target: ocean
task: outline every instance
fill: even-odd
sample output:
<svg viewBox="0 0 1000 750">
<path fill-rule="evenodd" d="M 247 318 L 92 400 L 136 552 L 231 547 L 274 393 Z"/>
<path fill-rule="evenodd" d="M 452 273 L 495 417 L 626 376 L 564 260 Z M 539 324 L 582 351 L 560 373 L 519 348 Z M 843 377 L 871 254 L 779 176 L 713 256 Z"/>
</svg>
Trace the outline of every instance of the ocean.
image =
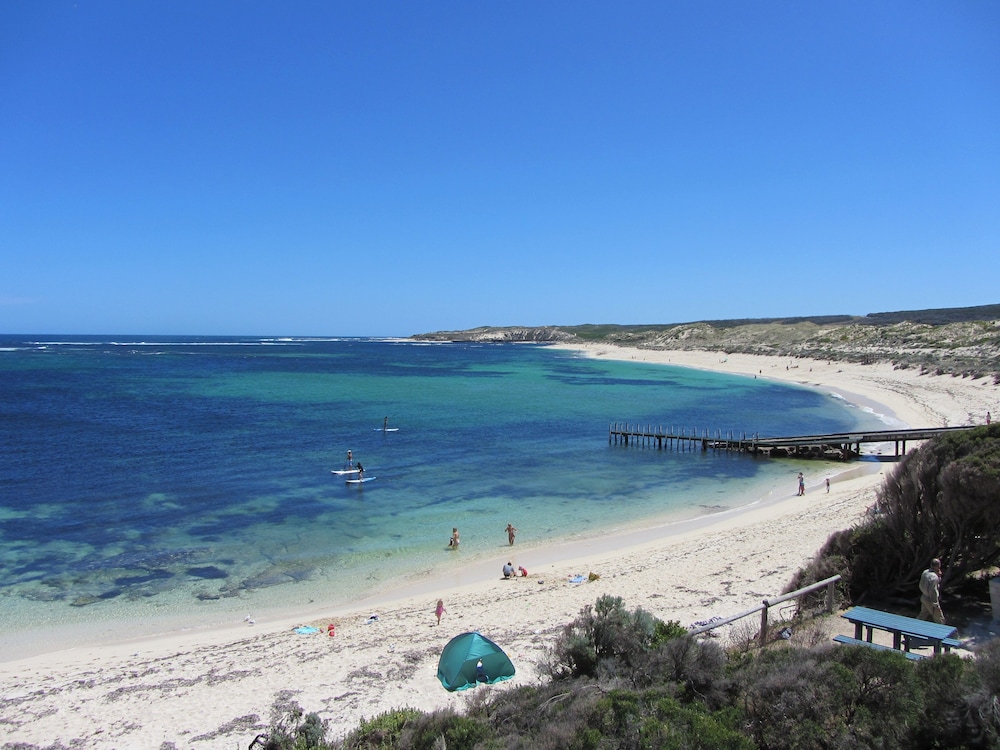
<svg viewBox="0 0 1000 750">
<path fill-rule="evenodd" d="M 507 546 L 506 524 L 517 526 L 517 550 L 529 558 L 531 547 L 713 513 L 753 503 L 780 487 L 791 493 L 804 463 L 608 444 L 609 424 L 623 422 L 768 435 L 823 433 L 877 427 L 879 417 L 823 392 L 774 382 L 660 365 L 592 359 L 571 351 L 532 344 L 429 343 L 365 338 L 77 337 L 0 336 L 0 615 L 1 659 L 21 654 L 28 633 L 60 634 L 66 643 L 237 621 L 248 613 L 304 610 L 319 603 L 331 606 L 498 553 Z M 342 469 L 349 449 L 372 480 L 358 487 L 331 472 Z M 462 549 L 452 554 L 446 545 L 453 526 L 461 529 Z"/>
</svg>

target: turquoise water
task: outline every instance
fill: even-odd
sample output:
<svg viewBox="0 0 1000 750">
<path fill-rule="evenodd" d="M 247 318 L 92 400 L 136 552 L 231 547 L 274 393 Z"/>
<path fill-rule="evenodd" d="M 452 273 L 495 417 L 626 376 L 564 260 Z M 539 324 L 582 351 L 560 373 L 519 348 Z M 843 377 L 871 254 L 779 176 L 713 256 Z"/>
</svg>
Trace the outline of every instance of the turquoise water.
<svg viewBox="0 0 1000 750">
<path fill-rule="evenodd" d="M 518 527 L 518 551 L 568 536 L 587 536 L 744 505 L 783 485 L 793 490 L 797 463 L 608 445 L 608 424 L 623 421 L 770 435 L 833 432 L 875 426 L 877 418 L 826 394 L 766 381 L 642 363 L 604 361 L 536 345 L 437 344 L 361 339 L 160 338 L 154 339 L 0 337 L 0 444 L 6 463 L 0 486 L 0 634 L 69 626 L 82 633 L 113 635 L 126 627 L 163 628 L 227 621 L 251 611 L 285 610 L 352 601 L 413 575 L 443 571 L 503 551 L 508 521 Z M 349 448 L 374 480 L 359 488 L 330 473 L 342 467 Z M 461 528 L 462 550 L 454 556 L 445 547 L 453 525 Z M 382 432 L 385 417 L 396 432 Z"/>
</svg>

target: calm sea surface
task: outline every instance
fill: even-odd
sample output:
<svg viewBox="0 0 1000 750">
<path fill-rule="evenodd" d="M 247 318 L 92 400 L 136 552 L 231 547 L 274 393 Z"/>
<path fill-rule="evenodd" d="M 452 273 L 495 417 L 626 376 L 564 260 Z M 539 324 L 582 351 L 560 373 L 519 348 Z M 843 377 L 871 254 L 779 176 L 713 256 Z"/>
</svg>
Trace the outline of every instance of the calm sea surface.
<svg viewBox="0 0 1000 750">
<path fill-rule="evenodd" d="M 0 351 L 0 637 L 40 629 L 114 634 L 117 630 L 229 621 L 251 611 L 348 602 L 416 572 L 441 571 L 506 547 L 506 523 L 518 527 L 518 549 L 573 535 L 586 536 L 748 504 L 781 485 L 792 491 L 799 463 L 608 445 L 608 424 L 623 421 L 771 435 L 837 431 L 877 425 L 876 417 L 828 395 L 772 382 L 648 364 L 589 359 L 566 351 L 531 345 L 424 344 L 385 340 L 347 339 L 2 337 Z M 349 448 L 375 481 L 350 487 L 330 470 L 341 469 Z M 445 551 L 452 526 L 461 528 L 463 545 L 458 556 Z M 382 432 L 385 417 L 396 432 Z"/>
</svg>

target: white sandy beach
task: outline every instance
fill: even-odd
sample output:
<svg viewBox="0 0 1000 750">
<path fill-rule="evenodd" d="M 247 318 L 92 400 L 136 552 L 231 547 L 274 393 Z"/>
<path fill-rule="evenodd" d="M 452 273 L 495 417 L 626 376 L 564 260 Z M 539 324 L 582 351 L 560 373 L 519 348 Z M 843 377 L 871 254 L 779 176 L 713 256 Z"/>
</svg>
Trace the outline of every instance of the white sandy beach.
<svg viewBox="0 0 1000 750">
<path fill-rule="evenodd" d="M 268 724 L 275 699 L 289 699 L 329 721 L 334 734 L 344 734 L 365 718 L 399 707 L 433 708 L 464 705 L 465 695 L 447 693 L 436 680 L 437 655 L 451 636 L 476 629 L 503 646 L 517 667 L 517 676 L 505 685 L 531 684 L 538 676 L 536 665 L 563 625 L 604 593 L 623 597 L 629 609 L 640 606 L 664 620 L 678 620 L 682 625 L 739 612 L 781 592 L 796 569 L 806 563 L 832 532 L 855 523 L 871 503 L 882 475 L 892 464 L 855 463 L 834 476 L 829 494 L 822 485 L 829 469 L 807 474 L 807 495 L 797 498 L 794 485 L 774 488 L 773 497 L 747 510 L 595 540 L 537 548 L 516 546 L 484 564 L 465 571 L 462 580 L 429 579 L 395 596 L 279 622 L 235 623 L 228 628 L 141 638 L 129 642 L 63 650 L 0 664 L 0 713 L 4 742 L 101 748 L 244 748 Z M 703 352 L 660 352 L 598 345 L 574 348 L 593 356 L 673 364 L 790 381 L 837 393 L 850 402 L 917 427 L 984 423 L 987 410 L 997 414 L 1000 389 L 990 380 L 924 375 L 882 364 L 868 366 Z M 528 578 L 505 582 L 499 572 L 507 558 L 531 571 Z M 599 581 L 569 584 L 570 575 L 600 573 Z M 434 605 L 442 597 L 446 608 L 440 627 L 435 625 Z M 292 629 L 301 623 L 318 627 L 318 634 L 300 635 Z M 332 638 L 325 633 L 330 622 L 337 628 Z"/>
</svg>

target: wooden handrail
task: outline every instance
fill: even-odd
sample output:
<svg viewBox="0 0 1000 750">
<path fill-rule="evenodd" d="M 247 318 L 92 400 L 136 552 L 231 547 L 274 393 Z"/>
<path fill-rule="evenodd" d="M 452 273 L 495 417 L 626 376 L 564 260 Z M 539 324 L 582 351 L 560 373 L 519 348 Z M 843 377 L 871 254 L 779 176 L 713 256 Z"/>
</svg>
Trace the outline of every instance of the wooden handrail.
<svg viewBox="0 0 1000 750">
<path fill-rule="evenodd" d="M 761 604 L 738 614 L 708 624 L 689 631 L 690 636 L 699 635 L 761 611 L 760 643 L 763 648 L 767 642 L 769 608 L 792 599 L 796 599 L 825 587 L 827 591 L 827 611 L 832 613 L 835 605 L 835 585 L 842 577 L 838 574 L 800 589 L 772 598 L 764 599 Z"/>
</svg>

